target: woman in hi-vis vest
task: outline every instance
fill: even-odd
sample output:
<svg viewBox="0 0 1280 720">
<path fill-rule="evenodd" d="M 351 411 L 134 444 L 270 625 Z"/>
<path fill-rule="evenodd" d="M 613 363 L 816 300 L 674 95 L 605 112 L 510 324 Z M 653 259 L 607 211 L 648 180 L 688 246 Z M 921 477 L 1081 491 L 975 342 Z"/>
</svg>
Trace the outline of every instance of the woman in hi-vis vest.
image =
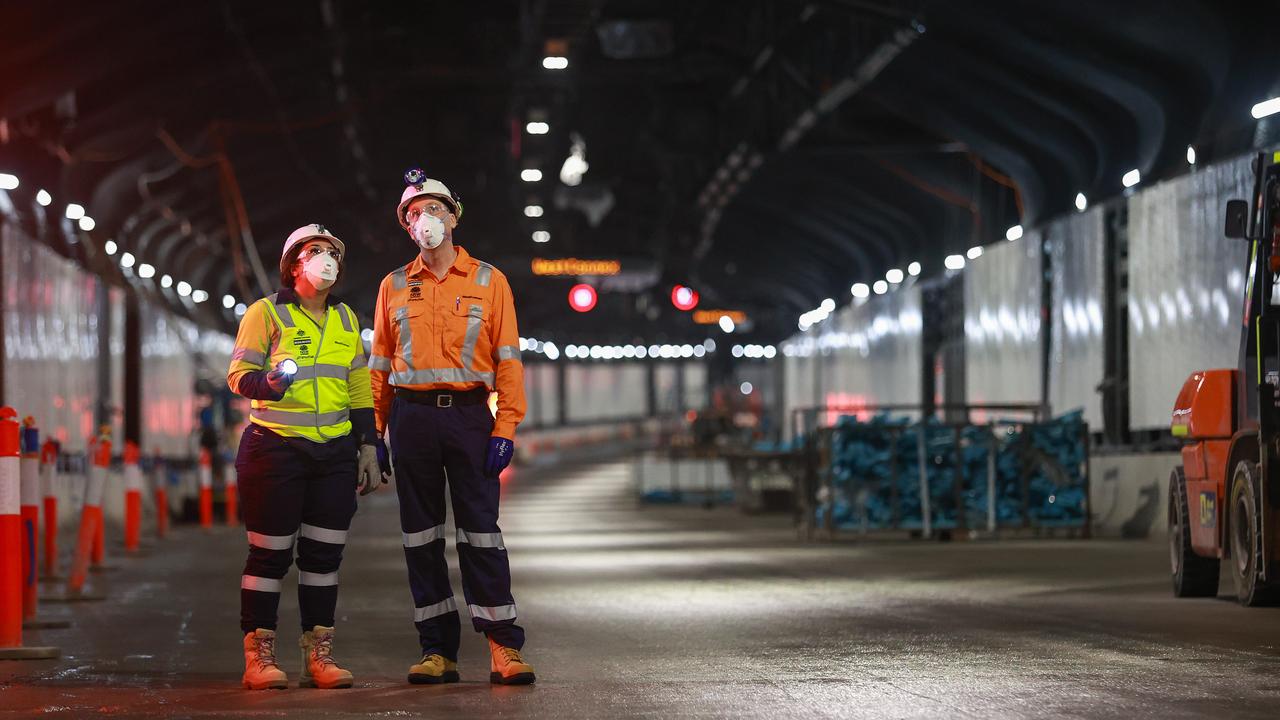
<svg viewBox="0 0 1280 720">
<path fill-rule="evenodd" d="M 332 653 L 339 564 L 356 503 L 357 486 L 362 495 L 384 483 L 373 441 L 376 436 L 369 373 L 357 318 L 350 308 L 329 293 L 343 272 L 345 245 L 320 224 L 311 224 L 294 231 L 284 243 L 280 265 L 281 290 L 252 304 L 242 318 L 228 375 L 229 388 L 252 401 L 252 408 L 235 463 L 250 548 L 241 584 L 241 626 L 245 659 L 243 685 L 249 689 L 286 688 L 289 680 L 275 658 L 277 611 L 283 578 L 294 558 L 295 538 L 302 637 L 301 687 L 350 688 L 353 675 L 337 663 Z"/>
</svg>

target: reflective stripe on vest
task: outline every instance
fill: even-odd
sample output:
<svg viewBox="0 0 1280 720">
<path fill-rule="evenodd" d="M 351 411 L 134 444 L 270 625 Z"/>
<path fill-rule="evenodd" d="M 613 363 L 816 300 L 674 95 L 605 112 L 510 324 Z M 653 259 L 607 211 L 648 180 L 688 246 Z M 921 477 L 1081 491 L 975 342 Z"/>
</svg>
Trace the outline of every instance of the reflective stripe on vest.
<svg viewBox="0 0 1280 720">
<path fill-rule="evenodd" d="M 352 312 L 345 304 L 338 303 L 327 307 L 323 327 L 304 314 L 300 316 L 274 294 L 266 299 L 265 308 L 275 327 L 271 354 L 263 367 L 273 368 L 285 359 L 293 359 L 298 365 L 293 382 L 279 401 L 253 401 L 250 417 L 254 423 L 271 429 L 281 435 L 304 438 L 316 442 L 323 442 L 345 436 L 351 431 L 349 416 L 350 398 L 348 378 L 353 366 L 360 367 L 357 358 L 363 358 L 363 347 Z"/>
</svg>

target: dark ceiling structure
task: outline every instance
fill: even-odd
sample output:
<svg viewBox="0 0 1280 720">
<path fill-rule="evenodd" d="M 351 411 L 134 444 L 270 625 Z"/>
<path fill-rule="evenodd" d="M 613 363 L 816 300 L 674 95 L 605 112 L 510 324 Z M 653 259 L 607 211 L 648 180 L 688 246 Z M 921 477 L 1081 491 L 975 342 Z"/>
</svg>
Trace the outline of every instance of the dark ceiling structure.
<svg viewBox="0 0 1280 720">
<path fill-rule="evenodd" d="M 913 261 L 936 275 L 945 256 L 1001 239 L 1007 229 L 1073 211 L 1078 193 L 1095 202 L 1122 194 L 1121 176 L 1136 168 L 1146 182 L 1186 172 L 1188 145 L 1204 162 L 1245 151 L 1260 142 L 1248 107 L 1276 91 L 1280 53 L 1242 4 L 1215 2 L 779 0 L 644 2 L 637 0 L 533 0 L 479 3 L 305 2 L 111 2 L 107 4 L 3 3 L 0 30 L 0 171 L 19 174 L 19 215 L 61 252 L 164 301 L 205 324 L 232 329 L 236 317 L 218 301 L 226 294 L 248 302 L 273 286 L 279 249 L 290 230 L 320 221 L 347 242 L 350 260 L 339 293 L 367 314 L 382 276 L 412 258 L 415 248 L 393 219 L 405 169 L 419 164 L 460 194 L 466 207 L 457 242 L 506 271 L 515 289 L 523 334 L 582 343 L 697 341 L 708 334 L 668 300 L 677 282 L 699 290 L 703 307 L 743 310 L 753 319 L 748 335 L 770 343 L 794 332 L 797 316 L 831 297 L 843 303 L 853 282 L 870 282 Z M 600 281 L 600 304 L 585 316 L 571 312 L 565 297 L 574 279 L 532 276 L 533 257 L 619 258 L 625 274 Z M 212 300 L 198 305 L 119 264 L 123 252 L 208 292 Z M 83 234 L 62 217 L 66 202 L 82 203 L 97 224 Z M 560 169 L 575 150 L 589 165 L 577 184 L 563 183 Z M 38 188 L 53 195 L 47 209 L 31 201 Z M 543 67 L 547 55 L 567 58 L 564 70 Z M 523 182 L 521 171 L 537 169 L 542 180 Z M 530 122 L 546 123 L 544 135 L 527 132 Z"/>
</svg>

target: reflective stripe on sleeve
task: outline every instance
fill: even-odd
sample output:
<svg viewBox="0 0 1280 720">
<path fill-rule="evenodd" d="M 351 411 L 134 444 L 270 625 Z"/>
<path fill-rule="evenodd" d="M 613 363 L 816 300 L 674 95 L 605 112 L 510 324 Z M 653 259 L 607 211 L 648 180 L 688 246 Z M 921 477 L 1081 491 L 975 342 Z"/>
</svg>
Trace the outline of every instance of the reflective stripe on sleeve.
<svg viewBox="0 0 1280 720">
<path fill-rule="evenodd" d="M 368 366 L 370 370 L 375 370 L 387 372 L 391 371 L 391 359 L 384 356 L 374 355 L 370 355 L 368 359 Z"/>
<path fill-rule="evenodd" d="M 443 615 L 457 610 L 457 605 L 454 597 L 450 597 L 442 601 L 425 607 L 415 607 L 414 612 L 414 622 L 419 622 Z"/>
<path fill-rule="evenodd" d="M 349 416 L 349 410 L 344 410 L 326 413 L 294 412 L 254 408 L 251 412 L 251 417 L 269 423 L 297 427 L 309 427 L 335 425 L 347 421 Z"/>
<path fill-rule="evenodd" d="M 244 362 L 262 367 L 266 361 L 266 355 L 262 352 L 255 349 L 243 347 L 236 347 L 232 355 L 232 362 Z"/>
<path fill-rule="evenodd" d="M 475 282 L 478 286 L 485 287 L 490 285 L 492 277 L 493 267 L 485 263 L 480 262 L 475 275 Z"/>
<path fill-rule="evenodd" d="M 248 541 L 251 546 L 271 550 L 288 550 L 292 548 L 294 539 L 294 535 L 282 536 L 277 536 L 247 531 Z"/>
<path fill-rule="evenodd" d="M 480 606 L 472 604 L 468 608 L 472 617 L 492 621 L 500 621 L 513 620 L 517 617 L 515 604 L 493 607 Z"/>
<path fill-rule="evenodd" d="M 347 306 L 340 304 L 337 309 L 344 331 L 349 333 L 353 332 L 350 317 L 350 312 L 351 312 Z"/>
<path fill-rule="evenodd" d="M 301 536 L 309 539 L 330 544 L 341 545 L 345 544 L 347 540 L 348 531 L 331 529 L 302 523 L 300 530 Z"/>
<path fill-rule="evenodd" d="M 494 352 L 495 357 L 499 362 L 507 360 L 515 360 L 520 358 L 520 352 L 518 346 L 510 345 L 503 345 L 496 348 Z"/>
<path fill-rule="evenodd" d="M 262 592 L 266 592 L 277 593 L 281 592 L 282 586 L 281 580 L 272 578 L 267 578 L 249 575 L 242 575 L 241 589 Z"/>
<path fill-rule="evenodd" d="M 442 540 L 445 536 L 445 526 L 441 524 L 425 530 L 412 533 L 402 533 L 403 544 L 405 548 L 418 547 L 425 545 L 436 540 Z"/>
<path fill-rule="evenodd" d="M 392 284 L 395 289 L 405 289 L 407 286 L 407 265 L 392 272 Z"/>
<path fill-rule="evenodd" d="M 323 574 L 304 571 L 300 571 L 298 583 L 301 585 L 321 587 L 326 586 L 334 586 L 338 584 L 338 574 L 335 570 L 335 572 Z"/>
<path fill-rule="evenodd" d="M 286 304 L 281 304 L 277 302 L 278 295 L 272 295 L 269 299 L 285 328 L 291 328 L 295 326 L 291 313 Z"/>
<path fill-rule="evenodd" d="M 467 531 L 460 528 L 457 531 L 457 543 L 462 544 L 468 544 L 478 548 L 490 548 L 505 549 L 503 542 L 503 538 L 501 533 L 476 533 Z"/>
</svg>

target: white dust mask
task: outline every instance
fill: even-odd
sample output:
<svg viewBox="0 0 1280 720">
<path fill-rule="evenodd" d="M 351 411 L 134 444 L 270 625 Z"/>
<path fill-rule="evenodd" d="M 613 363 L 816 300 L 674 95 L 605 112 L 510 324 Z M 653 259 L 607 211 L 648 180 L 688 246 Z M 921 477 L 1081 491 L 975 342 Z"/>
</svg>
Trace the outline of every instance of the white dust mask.
<svg viewBox="0 0 1280 720">
<path fill-rule="evenodd" d="M 416 243 L 424 250 L 432 250 L 439 246 L 445 238 L 445 228 L 443 220 L 424 211 L 412 226 L 412 235 Z"/>
<path fill-rule="evenodd" d="M 337 278 L 338 272 L 338 262 L 326 252 L 306 260 L 303 266 L 304 274 L 316 289 L 324 290 L 333 285 Z"/>
</svg>

